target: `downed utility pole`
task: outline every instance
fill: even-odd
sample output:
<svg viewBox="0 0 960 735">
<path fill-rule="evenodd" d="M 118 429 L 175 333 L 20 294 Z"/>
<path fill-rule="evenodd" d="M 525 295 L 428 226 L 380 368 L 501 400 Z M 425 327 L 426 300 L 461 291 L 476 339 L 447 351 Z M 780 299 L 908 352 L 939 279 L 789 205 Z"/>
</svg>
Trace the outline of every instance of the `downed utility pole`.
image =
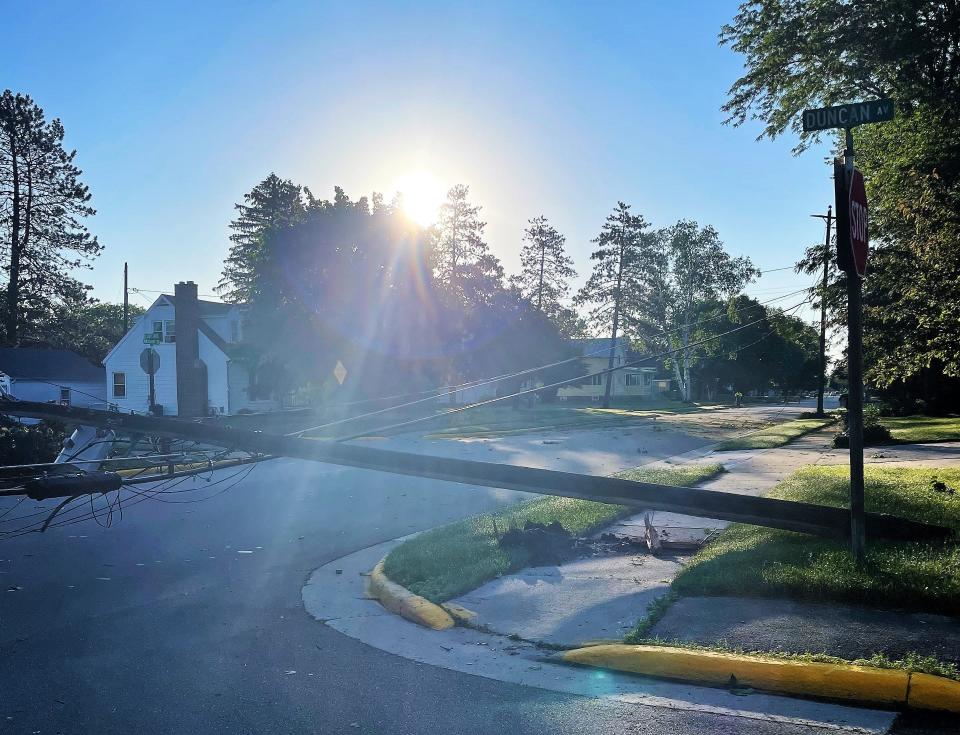
<svg viewBox="0 0 960 735">
<path fill-rule="evenodd" d="M 159 436 L 183 438 L 260 454 L 288 457 L 477 486 L 502 488 L 624 505 L 644 509 L 681 513 L 706 518 L 734 521 L 828 537 L 847 538 L 850 532 L 849 513 L 845 509 L 806 503 L 650 483 L 485 462 L 421 455 L 327 441 L 296 438 L 170 418 L 152 417 L 23 401 L 0 402 L 0 413 L 45 418 Z M 870 536 L 898 539 L 944 539 L 953 535 L 950 529 L 872 512 L 865 517 Z"/>
</svg>

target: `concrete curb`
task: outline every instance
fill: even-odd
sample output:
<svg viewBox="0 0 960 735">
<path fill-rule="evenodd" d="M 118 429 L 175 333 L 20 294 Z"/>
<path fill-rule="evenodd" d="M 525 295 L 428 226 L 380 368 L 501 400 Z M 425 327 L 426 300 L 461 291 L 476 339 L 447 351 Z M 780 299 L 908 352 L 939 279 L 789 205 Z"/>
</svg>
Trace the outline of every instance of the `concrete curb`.
<svg viewBox="0 0 960 735">
<path fill-rule="evenodd" d="M 960 712 L 960 681 L 926 674 L 854 665 L 795 661 L 710 651 L 643 645 L 609 644 L 569 650 L 556 655 L 557 659 L 568 663 L 726 687 L 734 681 L 737 685 L 787 694 L 841 699 L 870 704 L 911 706 L 917 708 Z"/>
<path fill-rule="evenodd" d="M 368 591 L 371 597 L 375 598 L 388 610 L 422 626 L 436 630 L 447 630 L 455 625 L 454 620 L 446 610 L 389 579 L 383 571 L 385 557 L 377 563 L 371 573 L 368 582 Z"/>
</svg>

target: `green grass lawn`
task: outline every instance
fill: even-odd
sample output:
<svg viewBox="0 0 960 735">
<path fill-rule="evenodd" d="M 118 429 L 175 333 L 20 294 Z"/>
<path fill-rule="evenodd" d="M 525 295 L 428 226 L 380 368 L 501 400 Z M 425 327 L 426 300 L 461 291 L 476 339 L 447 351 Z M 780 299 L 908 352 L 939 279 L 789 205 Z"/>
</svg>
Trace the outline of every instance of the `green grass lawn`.
<svg viewBox="0 0 960 735">
<path fill-rule="evenodd" d="M 834 418 L 826 418 L 822 419 L 799 419 L 772 425 L 744 436 L 734 438 L 721 442 L 717 447 L 718 451 L 770 448 L 782 446 L 804 435 L 817 430 L 833 422 Z"/>
<path fill-rule="evenodd" d="M 917 416 L 907 417 L 885 417 L 881 419 L 882 425 L 889 429 L 894 440 L 899 443 L 915 443 L 953 441 L 960 441 L 960 416 L 944 417 Z"/>
<path fill-rule="evenodd" d="M 642 399 L 615 399 L 610 409 L 570 402 L 561 402 L 542 404 L 527 408 L 514 409 L 508 405 L 490 405 L 456 413 L 437 419 L 435 423 L 423 423 L 431 436 L 439 438 L 480 437 L 502 436 L 520 433 L 561 429 L 580 429 L 601 428 L 651 420 L 664 414 L 685 414 L 722 408 L 711 404 L 685 404 L 673 401 L 658 401 Z"/>
<path fill-rule="evenodd" d="M 776 597 L 869 604 L 873 606 L 960 615 L 960 548 L 957 544 L 868 542 L 866 567 L 856 569 L 843 542 L 821 539 L 801 534 L 734 523 L 685 567 L 673 583 L 673 591 L 682 595 L 722 595 Z M 903 517 L 948 526 L 960 532 L 960 469 L 915 469 L 866 466 L 866 510 L 899 515 Z M 848 504 L 848 471 L 846 467 L 805 467 L 777 486 L 769 496 L 836 506 Z M 947 490 L 936 490 L 936 481 L 946 484 Z"/>
<path fill-rule="evenodd" d="M 416 593 L 435 602 L 442 602 L 476 588 L 492 579 L 528 566 L 528 555 L 521 549 L 504 549 L 499 546 L 498 537 L 512 527 L 522 527 L 527 520 L 547 524 L 558 521 L 575 536 L 590 535 L 619 518 L 635 513 L 636 509 L 590 501 L 557 497 L 545 497 L 515 505 L 498 512 L 476 516 L 427 531 L 399 545 L 385 559 L 384 570 L 389 578 Z M 620 478 L 679 486 L 693 485 L 722 471 L 722 465 L 715 465 L 655 470 L 639 468 L 616 474 Z"/>
</svg>

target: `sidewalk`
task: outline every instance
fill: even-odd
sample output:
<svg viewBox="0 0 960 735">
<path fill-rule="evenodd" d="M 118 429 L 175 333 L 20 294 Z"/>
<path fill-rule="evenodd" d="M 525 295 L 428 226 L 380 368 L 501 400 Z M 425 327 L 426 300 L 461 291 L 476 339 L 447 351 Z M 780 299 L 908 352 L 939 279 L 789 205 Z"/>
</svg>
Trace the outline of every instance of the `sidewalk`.
<svg viewBox="0 0 960 735">
<path fill-rule="evenodd" d="M 527 640 L 570 646 L 601 639 L 621 639 L 643 616 L 649 603 L 664 595 L 687 557 L 678 555 L 640 553 L 636 555 L 601 555 L 550 567 L 529 568 L 491 582 L 452 601 L 476 613 L 473 623 L 502 634 L 515 634 Z M 709 644 L 724 640 L 748 648 L 781 647 L 786 641 L 795 641 L 799 651 L 821 652 L 832 645 L 840 656 L 866 657 L 878 650 L 939 652 L 940 648 L 929 646 L 939 638 L 955 653 L 944 657 L 949 660 L 960 658 L 960 623 L 944 618 L 934 625 L 929 621 L 940 616 L 914 616 L 872 611 L 876 636 L 864 635 L 858 626 L 867 611 L 830 605 L 809 609 L 798 603 L 761 602 L 728 598 L 722 616 L 720 600 L 715 625 L 707 625 L 713 614 L 714 598 L 701 598 L 700 602 L 669 612 L 651 634 Z M 728 471 L 702 484 L 703 488 L 761 496 L 799 468 L 810 465 L 835 465 L 847 462 L 847 450 L 832 449 L 830 430 L 804 436 L 789 446 L 771 449 L 715 452 L 706 447 L 652 463 L 647 467 L 723 463 Z M 928 445 L 907 445 L 866 450 L 867 464 L 960 466 L 960 443 Z M 660 529 L 701 529 L 703 533 L 728 526 L 726 522 L 657 511 L 651 514 L 653 525 Z M 642 539 L 645 528 L 643 512 L 615 523 L 607 532 Z M 681 634 L 694 616 L 705 621 L 698 634 L 695 626 L 689 637 Z M 740 603 L 754 613 L 738 617 L 735 610 Z M 832 638 L 819 640 L 816 630 L 832 630 Z M 842 640 L 851 641 L 846 649 L 839 647 Z M 831 614 L 837 616 L 834 627 L 830 626 Z M 670 615 L 684 616 L 682 624 Z M 928 630 L 929 636 L 915 634 Z M 893 645 L 898 638 L 904 646 Z"/>
</svg>

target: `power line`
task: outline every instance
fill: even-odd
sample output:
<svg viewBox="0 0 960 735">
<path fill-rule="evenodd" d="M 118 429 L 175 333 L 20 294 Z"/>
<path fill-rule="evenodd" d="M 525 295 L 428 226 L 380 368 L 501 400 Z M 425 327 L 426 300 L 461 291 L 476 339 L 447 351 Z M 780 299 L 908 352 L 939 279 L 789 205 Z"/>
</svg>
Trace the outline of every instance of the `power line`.
<svg viewBox="0 0 960 735">
<path fill-rule="evenodd" d="M 321 430 L 417 405 L 453 395 L 464 388 L 454 387 L 448 391 L 417 400 L 329 422 L 316 426 L 288 433 L 287 436 L 301 436 L 306 433 Z M 471 383 L 468 387 L 479 387 L 553 368 L 581 360 L 585 357 L 606 353 L 611 348 L 607 345 L 595 351 L 563 360 Z M 685 328 L 693 327 L 726 317 L 729 312 L 722 311 L 715 316 L 682 325 L 672 329 L 658 332 L 656 336 L 663 336 L 677 332 Z M 732 310 L 736 313 L 746 312 L 789 297 L 810 289 L 804 288 L 755 304 Z"/>
<path fill-rule="evenodd" d="M 646 362 L 690 349 L 757 324 L 767 318 L 766 316 L 755 321 L 685 346 L 635 360 L 626 362 L 622 365 L 587 374 L 571 379 L 567 379 L 550 384 L 516 392 L 508 395 L 497 397 L 465 406 L 459 407 L 437 414 L 417 418 L 338 438 L 338 442 L 348 441 L 375 433 L 386 431 L 432 420 L 499 402 L 575 383 L 581 383 L 592 377 L 601 376 Z M 790 309 L 790 312 L 810 300 L 806 299 Z"/>
</svg>

